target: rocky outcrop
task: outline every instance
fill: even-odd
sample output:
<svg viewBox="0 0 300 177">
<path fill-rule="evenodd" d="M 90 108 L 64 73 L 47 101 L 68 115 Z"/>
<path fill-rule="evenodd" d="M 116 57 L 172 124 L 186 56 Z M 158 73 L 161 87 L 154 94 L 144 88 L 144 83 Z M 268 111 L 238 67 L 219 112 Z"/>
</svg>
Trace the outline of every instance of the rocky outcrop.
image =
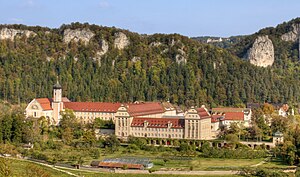
<svg viewBox="0 0 300 177">
<path fill-rule="evenodd" d="M 103 55 L 107 53 L 109 48 L 108 42 L 106 42 L 103 38 L 100 42 L 101 49 L 102 50 L 97 53 L 102 56 Z"/>
<path fill-rule="evenodd" d="M 157 47 L 162 45 L 162 43 L 160 42 L 151 42 L 149 45 L 152 47 Z"/>
<path fill-rule="evenodd" d="M 115 34 L 114 47 L 120 50 L 125 48 L 126 47 L 130 44 L 130 42 L 128 38 L 125 34 L 121 32 L 118 32 Z"/>
<path fill-rule="evenodd" d="M 91 30 L 87 29 L 75 29 L 77 30 L 66 29 L 65 31 L 64 29 L 64 34 L 63 39 L 65 43 L 68 43 L 73 40 L 76 42 L 80 41 L 79 40 L 83 41 L 85 45 L 88 44 L 88 43 L 93 36 L 95 35 Z"/>
<path fill-rule="evenodd" d="M 13 41 L 16 36 L 20 36 L 25 35 L 27 38 L 31 36 L 35 36 L 37 34 L 32 31 L 26 30 L 12 29 L 6 28 L 2 28 L 0 32 L 0 40 L 3 40 L 8 39 Z"/>
<path fill-rule="evenodd" d="M 177 63 L 180 64 L 181 63 L 186 64 L 187 61 L 186 56 L 186 52 L 185 54 L 184 50 L 180 49 L 178 49 L 178 53 L 175 57 Z"/>
<path fill-rule="evenodd" d="M 300 24 L 293 24 L 292 26 L 293 30 L 286 33 L 281 36 L 281 39 L 285 41 L 290 41 L 295 42 L 299 39 L 300 29 Z"/>
<path fill-rule="evenodd" d="M 175 45 L 176 42 L 174 38 L 172 38 L 170 42 L 169 40 L 168 46 L 169 44 L 171 47 Z"/>
<path fill-rule="evenodd" d="M 100 66 L 101 64 L 101 60 L 102 56 L 108 52 L 109 47 L 108 42 L 106 42 L 103 38 L 100 42 L 100 47 L 101 47 L 100 51 L 97 51 L 95 57 L 93 57 L 93 60 L 98 62 Z"/>
<path fill-rule="evenodd" d="M 266 36 L 258 36 L 253 45 L 248 51 L 246 57 L 248 59 L 249 59 L 251 64 L 262 67 L 272 66 L 272 65 L 274 62 L 274 47 L 272 42 L 268 37 L 268 35 L 264 35 Z"/>
</svg>

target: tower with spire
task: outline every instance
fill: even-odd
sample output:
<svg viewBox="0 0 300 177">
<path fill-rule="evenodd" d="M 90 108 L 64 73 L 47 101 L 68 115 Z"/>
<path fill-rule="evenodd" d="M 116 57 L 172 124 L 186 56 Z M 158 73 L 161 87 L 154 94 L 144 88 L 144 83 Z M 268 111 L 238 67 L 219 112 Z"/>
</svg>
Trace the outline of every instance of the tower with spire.
<svg viewBox="0 0 300 177">
<path fill-rule="evenodd" d="M 58 79 L 57 77 L 57 82 L 54 86 L 53 84 L 53 98 L 52 105 L 53 113 L 53 117 L 54 121 L 53 124 L 58 124 L 60 120 L 60 111 L 64 110 L 63 109 L 62 94 L 62 88 L 60 84 L 59 83 Z"/>
</svg>

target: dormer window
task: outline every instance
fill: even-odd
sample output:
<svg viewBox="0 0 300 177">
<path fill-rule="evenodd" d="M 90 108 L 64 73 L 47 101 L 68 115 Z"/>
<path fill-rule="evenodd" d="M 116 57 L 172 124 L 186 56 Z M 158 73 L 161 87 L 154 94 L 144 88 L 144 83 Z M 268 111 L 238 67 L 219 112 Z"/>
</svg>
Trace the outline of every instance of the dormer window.
<svg viewBox="0 0 300 177">
<path fill-rule="evenodd" d="M 145 129 L 148 125 L 148 121 L 144 121 L 144 127 Z"/>
<path fill-rule="evenodd" d="M 171 128 L 172 126 L 172 124 L 169 120 L 168 122 L 168 128 Z"/>
</svg>

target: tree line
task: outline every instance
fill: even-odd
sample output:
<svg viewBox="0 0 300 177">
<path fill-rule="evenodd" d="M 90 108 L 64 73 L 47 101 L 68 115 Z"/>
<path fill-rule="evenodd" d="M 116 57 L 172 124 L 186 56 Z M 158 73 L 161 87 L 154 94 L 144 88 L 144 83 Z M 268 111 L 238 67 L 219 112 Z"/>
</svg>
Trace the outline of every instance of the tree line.
<svg viewBox="0 0 300 177">
<path fill-rule="evenodd" d="M 69 25 L 64 25 L 59 29 L 52 29 L 37 27 L 27 27 L 35 32 L 36 36 L 28 38 L 24 36 L 15 37 L 14 41 L 6 40 L 0 40 L 0 99 L 15 103 L 27 103 L 35 97 L 52 97 L 52 85 L 56 82 L 57 74 L 63 87 L 63 95 L 74 101 L 96 101 L 119 102 L 130 102 L 139 100 L 152 101 L 169 101 L 175 104 L 188 106 L 205 104 L 213 107 L 221 105 L 226 106 L 240 105 L 249 102 L 264 102 L 281 103 L 285 102 L 298 103 L 300 97 L 299 86 L 298 63 L 291 59 L 297 54 L 291 54 L 285 43 L 278 43 L 282 48 L 281 57 L 276 59 L 277 63 L 274 68 L 260 68 L 240 59 L 232 54 L 237 52 L 199 43 L 186 37 L 176 34 L 167 35 L 157 34 L 145 36 L 124 30 L 77 23 Z M 95 34 L 94 38 L 86 45 L 72 41 L 68 44 L 63 42 L 63 30 L 68 28 L 77 29 L 90 28 Z M 131 44 L 121 51 L 113 47 L 114 34 L 119 31 L 125 32 Z M 95 60 L 95 53 L 101 50 L 100 39 L 108 41 L 109 51 L 98 60 Z M 181 55 L 187 59 L 187 63 L 175 61 L 177 55 Z M 27 29 L 23 25 L 18 28 Z M 154 41 L 158 45 L 151 45 Z M 136 61 L 131 59 L 138 57 Z"/>
</svg>

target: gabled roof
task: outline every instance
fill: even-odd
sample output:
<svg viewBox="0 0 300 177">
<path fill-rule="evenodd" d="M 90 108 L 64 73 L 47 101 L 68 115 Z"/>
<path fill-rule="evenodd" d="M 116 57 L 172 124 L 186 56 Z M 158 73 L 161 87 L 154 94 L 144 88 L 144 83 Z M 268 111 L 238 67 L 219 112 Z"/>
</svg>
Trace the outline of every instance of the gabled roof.
<svg viewBox="0 0 300 177">
<path fill-rule="evenodd" d="M 113 113 L 117 112 L 118 108 L 122 105 L 120 103 L 116 103 L 100 102 L 65 102 L 64 104 L 64 108 L 70 109 L 74 111 L 87 112 L 106 112 Z"/>
<path fill-rule="evenodd" d="M 41 106 L 43 110 L 52 110 L 51 104 L 52 100 L 53 99 L 47 98 L 39 98 L 35 99 L 40 105 Z"/>
<path fill-rule="evenodd" d="M 212 108 L 212 112 L 242 112 L 246 109 L 244 108 L 236 108 L 228 107 L 225 107 L 221 108 Z"/>
<path fill-rule="evenodd" d="M 43 110 L 52 110 L 52 106 L 51 103 L 53 102 L 53 98 L 36 98 L 35 100 L 40 104 Z M 66 97 L 62 97 L 62 100 L 64 103 L 69 102 L 71 101 Z"/>
<path fill-rule="evenodd" d="M 146 102 L 142 103 L 132 104 L 127 104 L 127 106 L 128 112 L 130 116 L 139 116 L 155 114 L 164 113 L 165 111 L 162 105 L 158 102 Z"/>
<path fill-rule="evenodd" d="M 244 113 L 242 112 L 226 112 L 225 115 L 225 120 L 232 120 L 243 121 L 244 119 Z"/>
<path fill-rule="evenodd" d="M 166 128 L 168 127 L 168 123 L 172 123 L 171 129 L 172 128 L 184 128 L 184 119 L 176 118 L 140 118 L 134 117 L 132 123 L 131 122 L 131 127 L 142 127 L 144 126 L 144 122 L 148 122 L 148 126 L 146 127 L 153 128 Z"/>
<path fill-rule="evenodd" d="M 209 118 L 210 115 L 206 109 L 201 107 L 202 108 L 196 108 L 196 110 L 198 114 L 200 117 L 200 119 L 205 118 Z"/>
<path fill-rule="evenodd" d="M 212 115 L 211 118 L 211 123 L 214 123 L 219 122 L 220 118 L 221 119 L 225 117 L 221 115 Z"/>
</svg>

